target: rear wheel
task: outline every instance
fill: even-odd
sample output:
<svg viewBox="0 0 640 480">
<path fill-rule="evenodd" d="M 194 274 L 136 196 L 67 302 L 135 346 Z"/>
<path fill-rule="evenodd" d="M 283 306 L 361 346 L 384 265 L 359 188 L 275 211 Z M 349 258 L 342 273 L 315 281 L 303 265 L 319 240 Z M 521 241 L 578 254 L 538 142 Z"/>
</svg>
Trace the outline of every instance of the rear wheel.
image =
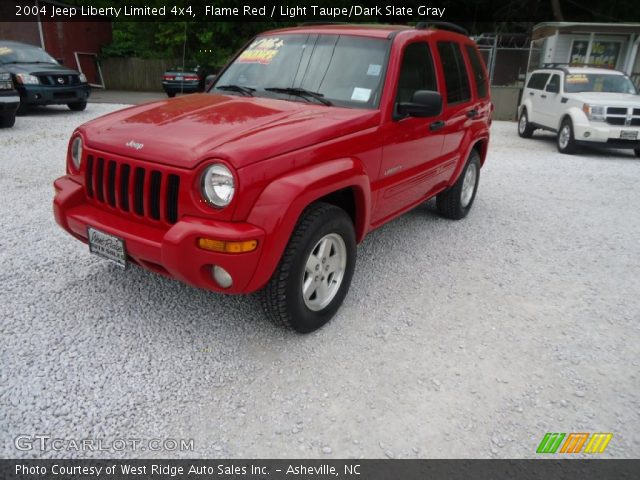
<svg viewBox="0 0 640 480">
<path fill-rule="evenodd" d="M 443 217 L 456 220 L 464 218 L 470 210 L 474 202 L 479 182 L 480 172 L 480 154 L 474 149 L 471 153 L 464 169 L 457 181 L 451 188 L 439 194 L 436 198 L 436 206 L 438 211 Z"/>
<path fill-rule="evenodd" d="M 518 122 L 518 133 L 520 137 L 525 138 L 531 138 L 533 133 L 534 129 L 528 121 L 528 117 L 526 109 L 523 109 Z"/>
<path fill-rule="evenodd" d="M 275 323 L 303 333 L 309 333 L 321 327 L 333 317 L 342 303 L 348 291 L 355 266 L 356 252 L 355 232 L 351 219 L 344 210 L 326 203 L 316 203 L 307 208 L 299 220 L 279 264 L 270 281 L 262 293 L 262 301 L 266 315 Z"/>
<path fill-rule="evenodd" d="M 86 101 L 81 101 L 79 102 L 67 103 L 68 108 L 73 111 L 83 111 L 86 109 L 87 103 Z"/>
<path fill-rule="evenodd" d="M 559 131 L 557 137 L 557 148 L 560 153 L 568 154 L 572 154 L 576 152 L 577 146 L 575 141 L 573 129 L 571 120 L 567 117 L 562 123 Z"/>
</svg>

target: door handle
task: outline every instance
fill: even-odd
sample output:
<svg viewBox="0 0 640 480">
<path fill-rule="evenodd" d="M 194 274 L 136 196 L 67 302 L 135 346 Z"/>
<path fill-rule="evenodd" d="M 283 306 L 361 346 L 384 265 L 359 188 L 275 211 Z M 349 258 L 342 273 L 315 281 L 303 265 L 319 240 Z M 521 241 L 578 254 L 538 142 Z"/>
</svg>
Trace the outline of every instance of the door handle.
<svg viewBox="0 0 640 480">
<path fill-rule="evenodd" d="M 542 93 L 541 98 L 547 98 L 547 95 L 543 94 Z"/>
<path fill-rule="evenodd" d="M 438 121 L 431 123 L 429 127 L 431 131 L 435 131 L 440 129 L 444 127 L 445 126 L 445 122 L 443 121 Z"/>
<path fill-rule="evenodd" d="M 536 94 L 533 92 L 529 92 L 529 95 L 533 96 Z"/>
<path fill-rule="evenodd" d="M 473 118 L 477 116 L 479 112 L 477 110 L 473 109 L 466 113 L 466 116 L 469 118 Z"/>
</svg>

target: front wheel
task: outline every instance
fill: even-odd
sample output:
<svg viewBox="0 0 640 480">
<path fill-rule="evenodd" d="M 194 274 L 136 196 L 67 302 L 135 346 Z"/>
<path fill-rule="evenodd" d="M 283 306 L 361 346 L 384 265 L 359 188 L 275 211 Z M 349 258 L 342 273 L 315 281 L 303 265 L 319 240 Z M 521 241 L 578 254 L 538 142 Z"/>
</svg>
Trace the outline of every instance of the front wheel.
<svg viewBox="0 0 640 480">
<path fill-rule="evenodd" d="M 355 267 L 356 247 L 354 227 L 351 219 L 344 210 L 326 203 L 314 203 L 304 211 L 290 239 L 279 265 L 262 293 L 262 302 L 266 315 L 275 323 L 303 333 L 309 333 L 321 327 L 333 317 L 342 303 L 348 291 Z"/>
<path fill-rule="evenodd" d="M 15 122 L 15 113 L 11 113 L 11 114 L 0 116 L 0 128 L 10 128 L 14 126 Z"/>
<path fill-rule="evenodd" d="M 176 92 L 174 91 L 166 91 L 167 96 L 170 98 L 174 98 L 176 96 Z"/>
<path fill-rule="evenodd" d="M 575 143 L 574 133 L 571 120 L 567 118 L 562 123 L 559 131 L 557 137 L 557 148 L 560 153 L 567 154 L 572 154 L 576 152 L 577 148 L 576 141 Z"/>
<path fill-rule="evenodd" d="M 446 218 L 457 220 L 464 218 L 470 210 L 474 202 L 479 182 L 480 172 L 480 154 L 474 149 L 471 153 L 464 169 L 457 181 L 452 187 L 441 193 L 436 198 L 436 206 L 439 214 Z"/>
<path fill-rule="evenodd" d="M 68 108 L 73 111 L 83 111 L 86 109 L 87 103 L 86 101 L 81 101 L 79 102 L 67 103 Z"/>
</svg>

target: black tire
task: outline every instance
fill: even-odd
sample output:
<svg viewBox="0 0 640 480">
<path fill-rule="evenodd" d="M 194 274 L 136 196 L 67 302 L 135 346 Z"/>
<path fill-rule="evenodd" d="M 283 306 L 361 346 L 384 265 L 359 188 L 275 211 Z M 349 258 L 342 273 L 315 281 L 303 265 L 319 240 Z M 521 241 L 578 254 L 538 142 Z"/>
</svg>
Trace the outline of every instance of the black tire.
<svg viewBox="0 0 640 480">
<path fill-rule="evenodd" d="M 16 114 L 12 113 L 11 114 L 0 116 L 0 128 L 10 128 L 14 126 L 15 122 L 15 115 Z"/>
<path fill-rule="evenodd" d="M 83 111 L 86 109 L 87 103 L 86 101 L 81 101 L 79 102 L 67 103 L 68 108 L 73 111 Z"/>
<path fill-rule="evenodd" d="M 168 97 L 170 98 L 174 98 L 176 96 L 176 92 L 174 91 L 168 91 L 166 92 Z"/>
<path fill-rule="evenodd" d="M 518 133 L 520 137 L 525 138 L 531 138 L 535 129 L 529 124 L 528 119 L 528 115 L 526 109 L 523 109 L 518 121 Z"/>
<path fill-rule="evenodd" d="M 301 333 L 307 333 L 317 330 L 329 321 L 338 310 L 348 291 L 354 271 L 356 258 L 356 246 L 354 226 L 350 218 L 344 210 L 332 205 L 318 202 L 309 206 L 300 217 L 279 264 L 270 281 L 262 293 L 262 304 L 268 318 L 274 323 L 294 330 Z M 342 271 L 342 278 L 328 304 L 316 311 L 310 308 L 303 297 L 303 283 L 309 276 L 306 266 L 308 261 L 319 245 L 328 236 L 339 236 L 343 241 L 346 263 Z M 323 275 L 324 267 L 318 263 L 316 269 L 321 268 L 317 278 Z M 327 285 L 331 285 L 332 273 L 327 278 Z M 324 266 L 329 270 L 329 262 Z M 309 282 L 314 283 L 313 277 Z"/>
<path fill-rule="evenodd" d="M 640 157 L 640 149 L 634 149 L 634 153 L 636 157 Z"/>
<path fill-rule="evenodd" d="M 436 198 L 436 205 L 438 213 L 442 216 L 449 219 L 458 220 L 464 218 L 469 212 L 475 199 L 478 187 L 480 176 L 480 156 L 477 150 L 473 149 L 464 168 L 455 184 L 451 187 L 438 195 Z M 468 171 L 471 176 L 470 169 L 475 169 L 475 179 L 473 182 L 473 189 L 470 198 L 467 198 L 468 190 L 464 187 Z"/>
<path fill-rule="evenodd" d="M 565 154 L 574 154 L 577 150 L 577 145 L 575 141 L 573 128 L 571 120 L 569 118 L 565 118 L 562 122 L 560 129 L 558 131 L 556 144 L 559 152 Z M 565 129 L 569 129 L 566 133 L 569 137 L 565 140 Z"/>
</svg>

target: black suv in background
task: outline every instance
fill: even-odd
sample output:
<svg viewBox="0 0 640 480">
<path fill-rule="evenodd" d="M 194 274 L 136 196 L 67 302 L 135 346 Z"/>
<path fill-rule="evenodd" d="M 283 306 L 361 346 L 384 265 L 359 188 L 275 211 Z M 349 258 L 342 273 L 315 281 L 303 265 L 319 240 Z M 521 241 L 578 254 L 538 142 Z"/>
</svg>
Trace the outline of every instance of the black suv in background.
<svg viewBox="0 0 640 480">
<path fill-rule="evenodd" d="M 14 41 L 0 41 L 0 67 L 10 72 L 15 86 L 19 93 L 20 99 L 20 113 L 25 112 L 28 106 L 37 105 L 66 104 L 71 110 L 78 111 L 84 110 L 90 93 L 90 87 L 84 74 L 60 64 L 52 57 L 39 47 Z"/>
<path fill-rule="evenodd" d="M 15 122 L 15 115 L 20 103 L 18 92 L 14 88 L 10 73 L 0 68 L 0 128 L 5 128 L 12 127 Z"/>
</svg>

